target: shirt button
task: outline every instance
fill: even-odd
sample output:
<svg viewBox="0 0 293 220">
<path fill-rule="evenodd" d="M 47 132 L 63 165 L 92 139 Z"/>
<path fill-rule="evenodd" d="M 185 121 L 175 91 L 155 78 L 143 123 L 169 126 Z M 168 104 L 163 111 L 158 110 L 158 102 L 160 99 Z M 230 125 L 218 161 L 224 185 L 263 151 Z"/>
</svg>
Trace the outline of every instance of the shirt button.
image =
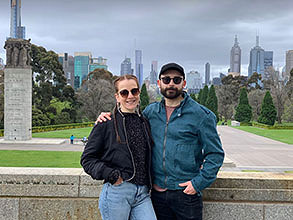
<svg viewBox="0 0 293 220">
<path fill-rule="evenodd" d="M 178 116 L 179 117 L 182 115 L 179 113 Z"/>
</svg>

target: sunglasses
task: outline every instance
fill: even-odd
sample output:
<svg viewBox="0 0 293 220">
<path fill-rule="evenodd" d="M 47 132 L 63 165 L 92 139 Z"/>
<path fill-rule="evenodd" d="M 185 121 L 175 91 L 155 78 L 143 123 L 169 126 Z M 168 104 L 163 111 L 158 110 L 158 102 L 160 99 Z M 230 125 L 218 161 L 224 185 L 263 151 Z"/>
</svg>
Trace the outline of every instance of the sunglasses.
<svg viewBox="0 0 293 220">
<path fill-rule="evenodd" d="M 135 88 L 131 89 L 129 92 L 129 90 L 125 89 L 120 91 L 119 94 L 122 96 L 120 97 L 127 98 L 129 94 L 130 91 L 132 95 L 134 96 L 138 96 L 140 93 L 140 92 L 139 88 Z"/>
<path fill-rule="evenodd" d="M 173 80 L 174 84 L 180 84 L 182 82 L 183 78 L 181 77 L 174 77 L 172 78 L 168 76 L 166 77 L 162 77 L 161 80 L 162 80 L 164 84 L 168 84 L 172 81 L 170 80 Z"/>
</svg>

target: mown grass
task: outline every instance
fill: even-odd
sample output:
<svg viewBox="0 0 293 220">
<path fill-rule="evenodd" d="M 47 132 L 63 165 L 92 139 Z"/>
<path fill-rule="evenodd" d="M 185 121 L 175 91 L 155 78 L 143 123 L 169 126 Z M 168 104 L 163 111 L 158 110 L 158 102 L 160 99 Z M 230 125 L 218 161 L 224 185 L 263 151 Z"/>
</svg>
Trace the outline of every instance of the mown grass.
<svg viewBox="0 0 293 220">
<path fill-rule="evenodd" d="M 60 138 L 69 139 L 71 135 L 74 135 L 75 137 L 80 139 L 85 136 L 88 137 L 92 129 L 92 127 L 86 127 L 84 128 L 80 128 L 64 130 L 60 130 L 47 132 L 34 133 L 33 132 L 32 137 L 37 138 Z"/>
<path fill-rule="evenodd" d="M 0 167 L 43 167 L 66 168 L 81 168 L 80 161 L 80 157 L 83 152 L 57 151 L 33 151 L 11 150 L 0 150 Z"/>
<path fill-rule="evenodd" d="M 293 171 L 283 171 L 286 173 L 290 173 L 291 174 L 292 173 L 293 175 Z"/>
<path fill-rule="evenodd" d="M 265 137 L 278 141 L 289 144 L 293 144 L 293 130 L 279 129 L 264 129 L 251 126 L 241 126 L 237 127 L 232 127 L 238 129 L 255 134 L 261 136 Z"/>
<path fill-rule="evenodd" d="M 265 171 L 257 170 L 241 170 L 241 172 L 263 172 Z"/>
</svg>

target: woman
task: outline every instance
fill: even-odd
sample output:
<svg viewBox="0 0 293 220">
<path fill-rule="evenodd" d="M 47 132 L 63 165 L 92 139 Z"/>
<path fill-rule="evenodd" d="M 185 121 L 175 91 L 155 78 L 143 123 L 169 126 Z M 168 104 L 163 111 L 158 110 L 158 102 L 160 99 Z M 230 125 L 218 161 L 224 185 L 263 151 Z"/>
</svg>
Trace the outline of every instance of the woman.
<svg viewBox="0 0 293 220">
<path fill-rule="evenodd" d="M 140 93 L 138 79 L 132 75 L 125 75 L 117 78 L 114 82 L 114 86 L 116 91 L 115 96 L 117 102 L 113 114 L 113 119 L 103 123 L 99 123 L 93 128 L 88 141 L 81 158 L 81 164 L 86 172 L 94 179 L 101 180 L 105 180 L 99 201 L 99 207 L 103 220 L 126 220 L 130 219 L 147 220 L 154 220 L 156 219 L 149 195 L 149 190 L 151 186 L 150 168 L 151 152 L 151 146 L 152 146 L 149 126 L 146 120 L 144 119 L 139 110 Z"/>
</svg>

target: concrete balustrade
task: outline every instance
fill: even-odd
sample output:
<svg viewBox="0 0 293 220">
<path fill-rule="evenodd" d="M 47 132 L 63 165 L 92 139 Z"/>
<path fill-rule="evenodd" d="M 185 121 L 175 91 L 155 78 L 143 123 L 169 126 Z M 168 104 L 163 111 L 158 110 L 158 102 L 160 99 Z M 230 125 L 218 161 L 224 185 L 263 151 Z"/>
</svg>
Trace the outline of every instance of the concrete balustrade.
<svg viewBox="0 0 293 220">
<path fill-rule="evenodd" d="M 61 168 L 0 168 L 0 219 L 7 220 L 50 220 L 71 220 L 78 219 L 82 220 L 101 219 L 98 209 L 98 198 L 102 185 L 102 181 L 94 181 L 81 169 Z M 204 219 L 217 220 L 243 219 L 270 220 L 293 220 L 293 174 L 277 173 L 255 173 L 233 172 L 220 172 L 218 178 L 214 184 L 203 192 L 204 204 Z"/>
</svg>

